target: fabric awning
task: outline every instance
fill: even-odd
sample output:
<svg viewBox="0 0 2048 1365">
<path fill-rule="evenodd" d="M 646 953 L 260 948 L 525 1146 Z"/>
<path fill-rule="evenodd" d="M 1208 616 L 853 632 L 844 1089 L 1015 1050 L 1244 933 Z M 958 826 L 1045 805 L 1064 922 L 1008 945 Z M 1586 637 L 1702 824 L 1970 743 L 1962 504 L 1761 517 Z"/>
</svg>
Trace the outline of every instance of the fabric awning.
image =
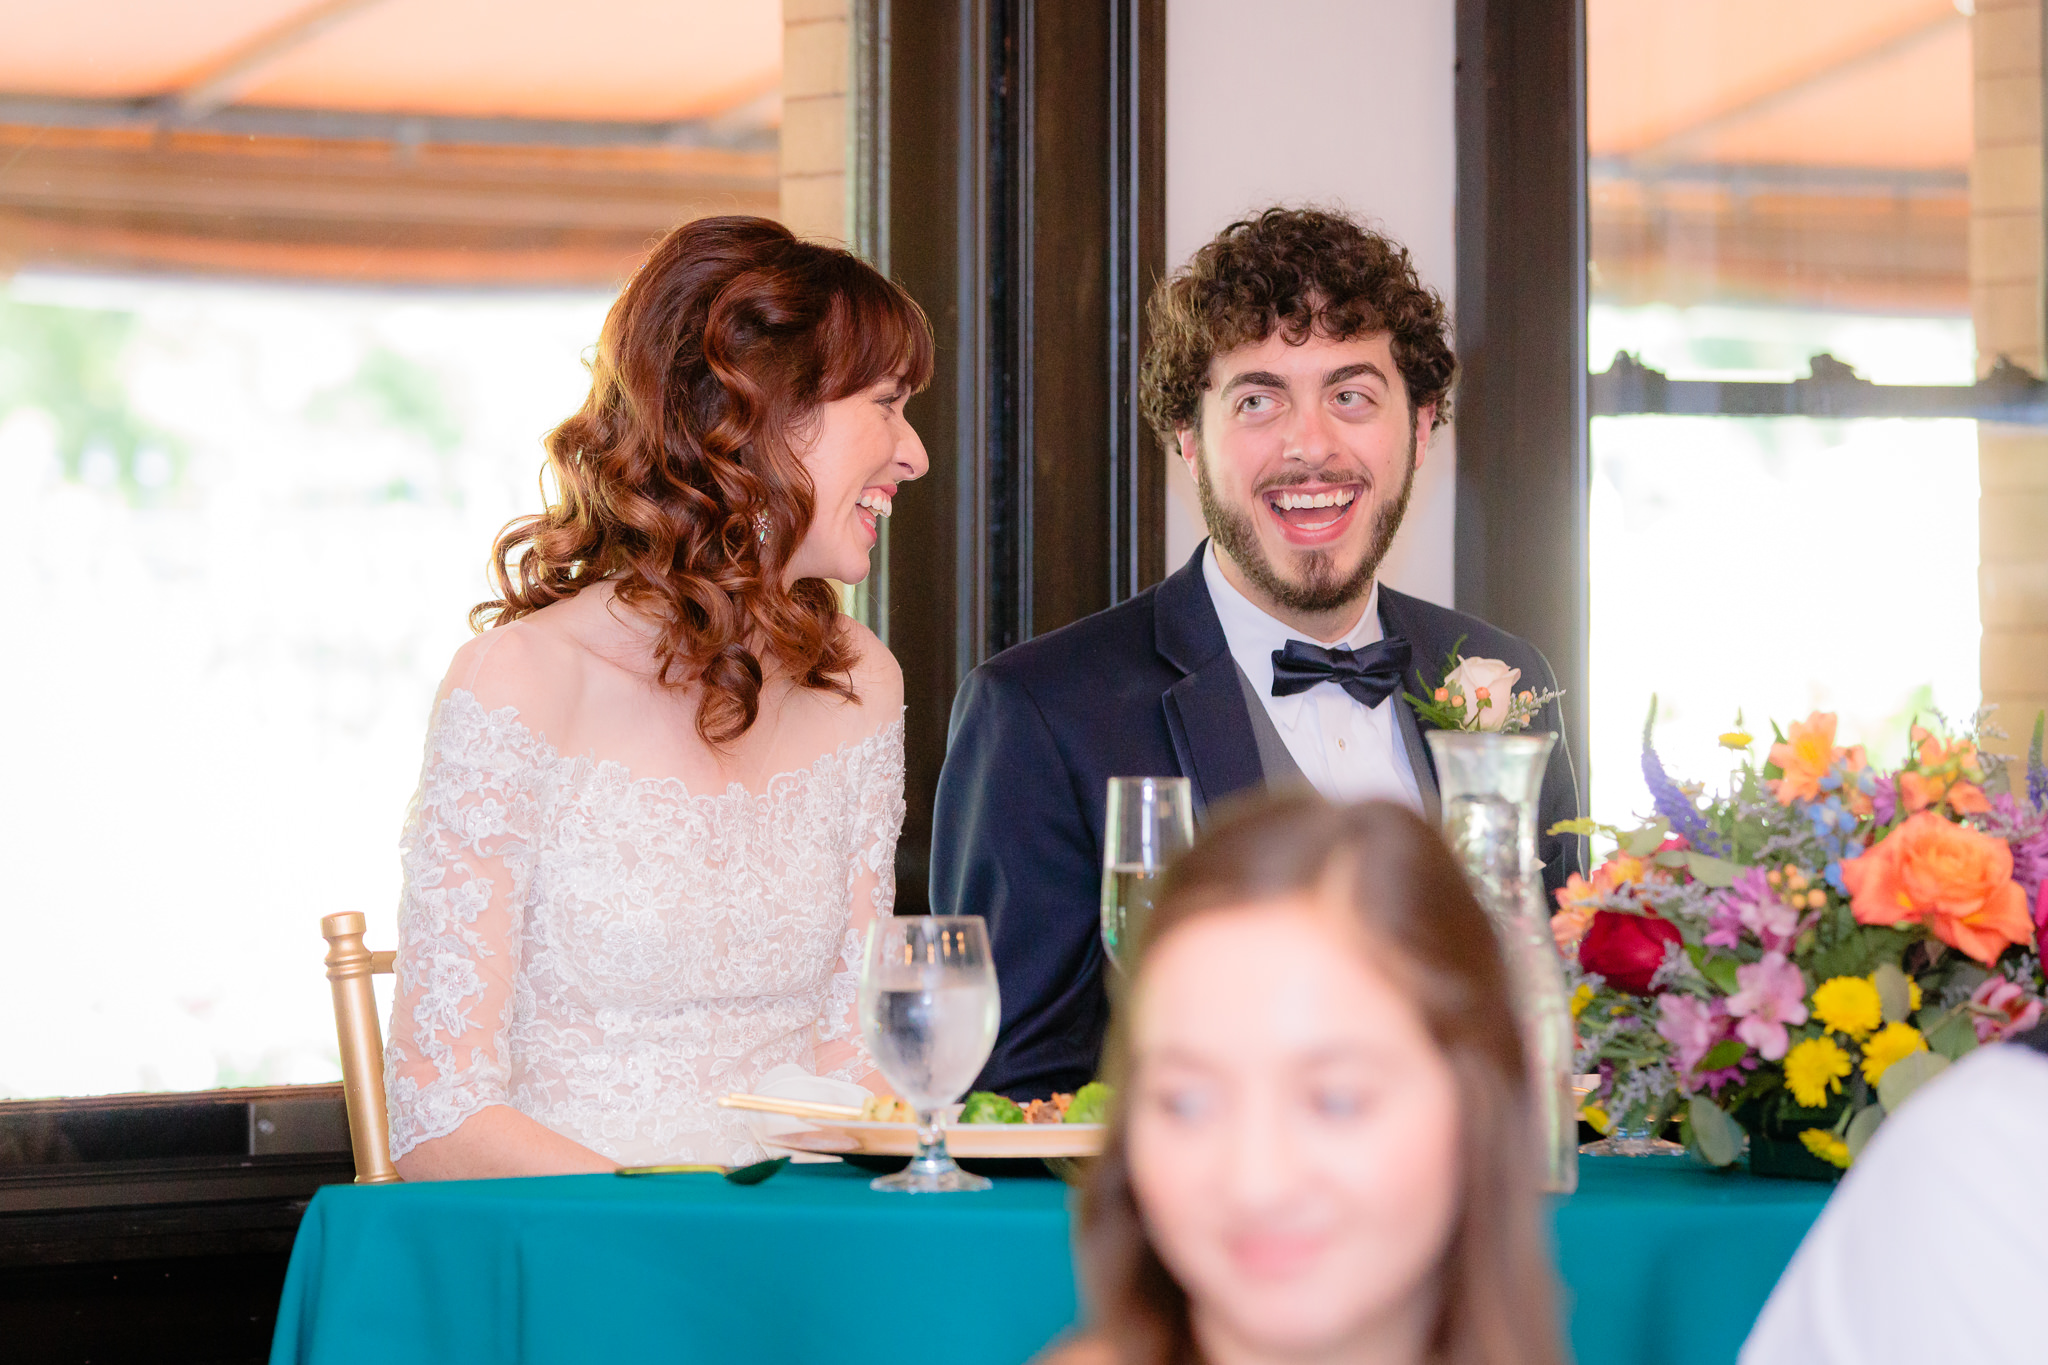
<svg viewBox="0 0 2048 1365">
<path fill-rule="evenodd" d="M 775 213 L 781 43 L 781 5 L 760 0 L 590 0 L 573 6 L 527 0 L 239 0 L 81 0 L 16 17 L 0 50 L 0 271 L 31 267 L 178 271 L 398 283 L 614 284 L 665 229 L 707 212 Z"/>
</svg>

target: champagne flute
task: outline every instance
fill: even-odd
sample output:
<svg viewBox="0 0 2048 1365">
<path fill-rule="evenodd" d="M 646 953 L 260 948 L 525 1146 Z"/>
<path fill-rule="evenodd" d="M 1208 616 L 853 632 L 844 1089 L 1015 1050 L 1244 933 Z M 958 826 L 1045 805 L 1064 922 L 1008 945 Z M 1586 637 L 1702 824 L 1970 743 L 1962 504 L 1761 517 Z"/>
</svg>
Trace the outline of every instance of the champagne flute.
<svg viewBox="0 0 2048 1365">
<path fill-rule="evenodd" d="M 964 1096 L 993 1049 L 999 1022 L 999 993 L 984 920 L 976 915 L 878 917 L 870 926 L 859 990 L 859 1012 L 864 1042 L 886 1079 L 917 1114 L 918 1154 L 903 1171 L 871 1181 L 872 1189 L 890 1192 L 925 1193 L 986 1190 L 992 1182 L 958 1168 L 948 1153 L 939 1111 Z"/>
<path fill-rule="evenodd" d="M 1101 905 L 1101 937 L 1111 961 L 1121 971 L 1151 911 L 1156 880 L 1169 862 L 1194 843 L 1192 791 L 1187 777 L 1111 777 L 1107 789 Z"/>
</svg>

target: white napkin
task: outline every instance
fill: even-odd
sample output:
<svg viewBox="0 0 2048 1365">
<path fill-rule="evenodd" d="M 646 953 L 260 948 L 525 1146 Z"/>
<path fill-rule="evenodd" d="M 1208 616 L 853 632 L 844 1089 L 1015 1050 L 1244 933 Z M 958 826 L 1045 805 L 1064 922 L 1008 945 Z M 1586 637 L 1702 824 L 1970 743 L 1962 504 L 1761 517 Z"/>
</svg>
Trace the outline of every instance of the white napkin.
<svg viewBox="0 0 2048 1365">
<path fill-rule="evenodd" d="M 852 1083 L 814 1075 L 794 1063 L 780 1065 L 764 1075 L 752 1088 L 752 1093 L 773 1098 L 794 1099 L 859 1107 L 871 1095 L 867 1089 Z M 746 1113 L 745 1118 L 755 1141 L 765 1147 L 774 1146 L 775 1135 L 814 1130 L 814 1125 L 792 1116 L 763 1113 Z M 797 1163 L 839 1161 L 838 1157 L 777 1147 L 777 1151 L 787 1151 Z"/>
</svg>

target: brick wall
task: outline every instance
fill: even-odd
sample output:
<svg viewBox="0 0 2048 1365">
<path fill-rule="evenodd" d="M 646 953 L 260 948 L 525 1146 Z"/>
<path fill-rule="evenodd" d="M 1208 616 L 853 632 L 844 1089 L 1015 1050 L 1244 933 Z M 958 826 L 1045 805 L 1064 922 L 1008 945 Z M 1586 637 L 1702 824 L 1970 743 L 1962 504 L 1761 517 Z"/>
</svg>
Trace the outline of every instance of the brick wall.
<svg viewBox="0 0 2048 1365">
<path fill-rule="evenodd" d="M 1975 147 L 1971 170 L 1971 298 L 1980 373 L 1988 372 L 2001 354 L 2037 375 L 2043 374 L 2048 325 L 2044 320 L 2043 82 L 2041 0 L 1976 0 L 1973 22 Z M 1981 678 L 1985 703 L 1997 706 L 2009 752 L 2023 748 L 2037 712 L 2048 707 L 2048 430 L 1980 425 L 1980 546 Z"/>
<path fill-rule="evenodd" d="M 847 189 L 850 15 L 850 0 L 784 0 L 783 122 L 780 139 L 780 215 L 783 222 L 800 235 L 844 243 L 847 239 Z"/>
</svg>

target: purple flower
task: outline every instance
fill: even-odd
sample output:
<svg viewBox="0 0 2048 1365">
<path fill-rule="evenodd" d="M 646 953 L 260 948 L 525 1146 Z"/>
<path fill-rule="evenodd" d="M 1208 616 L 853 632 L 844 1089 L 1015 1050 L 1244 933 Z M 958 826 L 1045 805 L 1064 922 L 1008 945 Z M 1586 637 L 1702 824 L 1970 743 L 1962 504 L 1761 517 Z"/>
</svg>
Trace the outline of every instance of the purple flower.
<svg viewBox="0 0 2048 1365">
<path fill-rule="evenodd" d="M 1895 777 L 1887 776 L 1876 779 L 1871 791 L 1875 824 L 1881 827 L 1891 824 L 1897 815 L 1897 785 Z"/>
<path fill-rule="evenodd" d="M 1786 953 L 1804 925 L 1798 910 L 1785 902 L 1769 884 L 1765 871 L 1754 867 L 1742 873 L 1728 889 L 1715 893 L 1711 899 L 1710 926 L 1704 940 L 1705 944 L 1733 949 L 1738 945 L 1742 929 L 1754 935 L 1767 952 Z"/>
<path fill-rule="evenodd" d="M 1702 1088 L 1715 1092 L 1756 1065 L 1754 1058 L 1746 1055 L 1737 1066 L 1710 1072 L 1697 1072 L 1697 1068 L 1711 1050 L 1733 1034 L 1733 1023 L 1722 1000 L 1706 1002 L 1691 996 L 1673 993 L 1658 997 L 1659 1017 L 1655 1030 L 1674 1047 L 1682 1089 Z"/>
<path fill-rule="evenodd" d="M 1683 836 L 1702 852 L 1717 856 L 1722 850 L 1720 842 L 1691 798 L 1664 769 L 1654 749 L 1646 741 L 1642 756 L 1642 770 L 1657 813 L 1669 821 L 1674 832 Z"/>
<path fill-rule="evenodd" d="M 1709 1004 L 1693 996 L 1671 993 L 1658 997 L 1659 1018 L 1655 1029 L 1675 1048 L 1680 1070 L 1691 1072 L 1711 1049 L 1729 1033 L 1729 1023 L 1720 1001 Z"/>
<path fill-rule="evenodd" d="M 2008 842 L 2013 858 L 2012 878 L 2026 893 L 2035 925 L 2041 927 L 2048 912 L 2043 906 L 2042 887 L 2048 876 L 2048 814 L 2031 804 L 2023 805 L 2010 794 L 2001 794 L 1991 799 L 1991 811 L 1984 819 L 1985 831 Z"/>
<path fill-rule="evenodd" d="M 1806 989 L 1802 972 L 1781 953 L 1769 952 L 1759 962 L 1738 967 L 1736 974 L 1738 989 L 1727 1001 L 1728 1012 L 1740 1020 L 1734 1032 L 1766 1061 L 1782 1060 L 1789 1046 L 1787 1026 L 1805 1023 L 1809 1014 L 1804 1002 Z"/>
</svg>

